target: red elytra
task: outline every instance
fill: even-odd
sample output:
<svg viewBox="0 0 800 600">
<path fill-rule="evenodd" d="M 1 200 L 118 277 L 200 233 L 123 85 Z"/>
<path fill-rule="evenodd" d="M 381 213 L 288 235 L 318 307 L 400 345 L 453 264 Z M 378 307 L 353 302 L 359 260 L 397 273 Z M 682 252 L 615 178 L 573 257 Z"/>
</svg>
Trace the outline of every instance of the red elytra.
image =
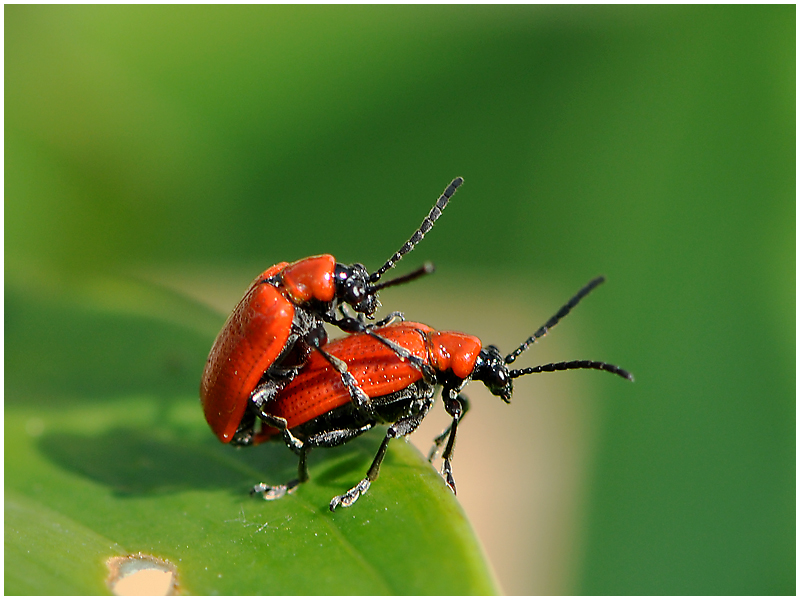
<svg viewBox="0 0 800 600">
<path fill-rule="evenodd" d="M 258 388 L 277 381 L 270 394 L 292 379 L 313 348 L 324 357 L 322 347 L 328 340 L 322 323 L 332 323 L 347 332 L 361 332 L 373 327 L 364 321 L 364 315 L 371 318 L 378 307 L 377 290 L 413 279 L 433 270 L 429 264 L 409 274 L 384 283 L 377 283 L 381 276 L 416 245 L 431 228 L 463 180 L 457 177 L 445 190 L 413 236 L 376 272 L 369 274 L 362 264 L 343 265 L 327 254 L 306 258 L 290 264 L 283 262 L 272 266 L 253 281 L 217 336 L 208 357 L 201 380 L 200 397 L 206 419 L 220 441 L 245 445 L 253 442 L 246 428 L 237 436 L 251 399 Z M 347 315 L 343 307 L 346 303 L 358 314 L 357 318 Z M 352 380 L 346 373 L 339 372 L 341 380 Z"/>
<path fill-rule="evenodd" d="M 246 410 L 247 400 L 265 372 L 283 352 L 290 335 L 295 312 L 294 306 L 277 287 L 265 282 L 289 265 L 284 262 L 275 265 L 254 279 L 242 299 L 232 312 L 215 340 L 205 366 L 201 382 L 200 396 L 206 420 L 220 440 L 225 443 L 230 442 Z"/>
<path fill-rule="evenodd" d="M 455 492 L 451 463 L 458 424 L 469 408 L 469 401 L 460 391 L 471 380 L 482 381 L 493 394 L 510 403 L 515 378 L 528 374 L 577 369 L 603 370 L 630 380 L 633 375 L 619 367 L 599 361 L 580 360 L 547 364 L 521 369 L 510 369 L 509 365 L 536 340 L 542 337 L 576 306 L 579 301 L 605 280 L 599 276 L 582 289 L 543 326 L 512 353 L 504 357 L 494 345 L 483 347 L 477 337 L 459 332 L 435 330 L 421 323 L 406 322 L 351 335 L 326 345 L 326 352 L 347 363 L 347 370 L 370 399 L 368 406 L 356 406 L 337 373 L 323 357 L 312 355 L 299 374 L 260 409 L 259 419 L 265 424 L 254 440 L 260 442 L 280 434 L 289 447 L 300 455 L 297 479 L 279 487 L 259 483 L 250 493 L 262 493 L 265 499 L 276 499 L 308 479 L 306 455 L 313 447 L 331 447 L 343 444 L 364 433 L 379 423 L 391 424 L 365 479 L 344 494 L 333 498 L 329 508 L 352 505 L 377 477 L 389 440 L 408 435 L 417 428 L 431 407 L 436 386 L 441 386 L 443 403 L 453 422 L 436 441 L 430 460 L 445 442 L 442 472 L 449 487 Z"/>
</svg>

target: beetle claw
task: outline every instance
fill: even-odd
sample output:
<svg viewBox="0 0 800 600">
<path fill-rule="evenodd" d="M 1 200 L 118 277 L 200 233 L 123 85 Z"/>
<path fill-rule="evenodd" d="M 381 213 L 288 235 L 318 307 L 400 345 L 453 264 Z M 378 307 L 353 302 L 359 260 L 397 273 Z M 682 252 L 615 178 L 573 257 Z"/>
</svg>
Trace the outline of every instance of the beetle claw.
<svg viewBox="0 0 800 600">
<path fill-rule="evenodd" d="M 349 507 L 363 494 L 365 494 L 369 488 L 371 482 L 367 479 L 363 479 L 360 483 L 344 494 L 333 498 L 330 503 L 330 510 L 333 511 L 339 506 Z"/>
<path fill-rule="evenodd" d="M 250 496 L 258 494 L 262 495 L 263 499 L 269 501 L 281 498 L 288 493 L 293 493 L 297 488 L 299 484 L 299 480 L 293 480 L 286 484 L 272 486 L 262 483 L 255 485 L 250 491 Z"/>
<path fill-rule="evenodd" d="M 445 480 L 446 484 L 456 496 L 457 493 L 454 479 L 452 472 L 451 464 L 449 459 L 445 459 L 443 462 L 442 474 Z"/>
</svg>

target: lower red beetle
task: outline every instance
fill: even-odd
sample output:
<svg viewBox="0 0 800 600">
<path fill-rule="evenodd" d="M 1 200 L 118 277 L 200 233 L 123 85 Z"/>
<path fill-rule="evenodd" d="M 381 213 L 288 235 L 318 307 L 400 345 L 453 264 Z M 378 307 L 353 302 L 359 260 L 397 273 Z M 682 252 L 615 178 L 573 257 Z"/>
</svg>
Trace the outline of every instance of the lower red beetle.
<svg viewBox="0 0 800 600">
<path fill-rule="evenodd" d="M 537 331 L 505 358 L 494 345 L 483 347 L 478 337 L 462 333 L 437 331 L 424 324 L 407 322 L 374 329 L 331 342 L 325 347 L 328 353 L 342 360 L 370 402 L 360 407 L 352 402 L 350 392 L 324 357 L 314 355 L 292 381 L 272 400 L 259 406 L 253 405 L 253 425 L 257 417 L 262 423 L 261 430 L 252 434 L 257 443 L 280 434 L 289 448 L 299 455 L 298 477 L 284 485 L 272 486 L 260 483 L 250 492 L 262 494 L 265 499 L 275 499 L 294 489 L 308 479 L 307 454 L 314 447 L 335 447 L 356 438 L 380 423 L 390 423 L 387 433 L 365 478 L 345 493 L 332 499 L 330 509 L 352 505 L 377 477 L 390 439 L 411 435 L 432 407 L 436 385 L 441 386 L 444 407 L 453 420 L 446 430 L 436 438 L 430 461 L 445 442 L 442 472 L 448 487 L 456 493 L 451 464 L 458 425 L 469 408 L 469 401 L 460 391 L 471 379 L 483 382 L 491 392 L 508 403 L 511 399 L 514 379 L 528 374 L 577 369 L 593 369 L 607 371 L 632 381 L 633 377 L 627 370 L 604 362 L 581 360 L 553 363 L 520 369 L 510 369 L 509 365 L 536 340 L 542 337 L 576 306 L 579 301 L 605 280 L 599 276 L 583 288 Z"/>
<path fill-rule="evenodd" d="M 409 274 L 381 283 L 380 278 L 417 244 L 432 227 L 464 179 L 458 177 L 448 186 L 413 235 L 380 269 L 370 274 L 362 264 L 345 265 L 337 262 L 332 255 L 313 256 L 291 263 L 279 263 L 269 268 L 252 282 L 241 301 L 234 309 L 218 335 L 209 354 L 201 380 L 200 396 L 206 420 L 221 442 L 237 445 L 251 445 L 251 423 L 246 418 L 248 405 L 252 402 L 260 404 L 270 399 L 296 374 L 312 350 L 318 351 L 336 370 L 358 404 L 367 402 L 343 363 L 322 349 L 327 340 L 324 323 L 334 324 L 346 332 L 362 332 L 401 315 L 397 312 L 381 323 L 367 325 L 364 316 L 371 318 L 379 306 L 377 292 L 383 288 L 405 282 L 432 271 L 432 265 L 428 264 Z M 344 311 L 347 304 L 359 315 L 353 318 Z"/>
</svg>

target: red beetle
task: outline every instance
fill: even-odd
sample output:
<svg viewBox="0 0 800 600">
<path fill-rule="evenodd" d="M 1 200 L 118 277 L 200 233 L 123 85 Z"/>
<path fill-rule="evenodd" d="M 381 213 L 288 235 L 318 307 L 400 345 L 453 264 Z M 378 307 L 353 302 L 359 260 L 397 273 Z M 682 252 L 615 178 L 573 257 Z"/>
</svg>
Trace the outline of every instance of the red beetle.
<svg viewBox="0 0 800 600">
<path fill-rule="evenodd" d="M 431 228 L 463 180 L 459 176 L 448 186 L 415 233 L 380 269 L 370 275 L 362 264 L 343 265 L 330 255 L 313 256 L 291 263 L 277 263 L 255 278 L 227 320 L 211 348 L 201 381 L 200 396 L 206 420 L 221 442 L 239 445 L 251 445 L 252 418 L 243 423 L 250 401 L 263 404 L 292 379 L 314 348 L 334 367 L 358 404 L 368 401 L 347 372 L 346 365 L 321 349 L 327 340 L 323 322 L 330 323 L 348 332 L 362 332 L 403 315 L 396 313 L 373 325 L 367 325 L 363 316 L 371 318 L 379 306 L 377 293 L 380 289 L 408 281 L 433 270 L 430 263 L 407 275 L 379 284 L 380 277 L 414 247 Z M 357 318 L 345 313 L 345 303 L 357 313 Z"/>
<path fill-rule="evenodd" d="M 512 353 L 503 357 L 496 346 L 483 347 L 479 338 L 464 333 L 436 331 L 420 323 L 406 322 L 351 335 L 328 344 L 325 351 L 345 362 L 350 373 L 370 400 L 363 407 L 353 404 L 349 390 L 322 356 L 312 356 L 295 378 L 270 401 L 260 406 L 252 405 L 263 425 L 260 431 L 254 434 L 254 441 L 261 442 L 280 433 L 288 446 L 300 456 L 298 478 L 284 485 L 270 486 L 262 483 L 255 486 L 250 493 L 261 493 L 266 500 L 278 498 L 308 479 L 307 454 L 311 448 L 338 446 L 364 433 L 379 423 L 391 424 L 366 477 L 346 493 L 331 500 L 330 508 L 352 505 L 377 477 L 390 439 L 409 435 L 417 428 L 433 405 L 435 385 L 441 385 L 445 409 L 452 418 L 452 422 L 445 432 L 437 438 L 430 460 L 446 439 L 442 471 L 448 486 L 456 493 L 451 464 L 458 424 L 468 410 L 469 402 L 460 390 L 471 380 L 482 381 L 493 394 L 510 403 L 514 379 L 527 374 L 576 369 L 601 369 L 633 381 L 632 375 L 622 368 L 602 362 L 583 360 L 553 363 L 522 369 L 508 369 L 518 356 L 553 327 L 592 290 L 605 280 L 599 276 L 582 289 L 543 326 Z"/>
</svg>

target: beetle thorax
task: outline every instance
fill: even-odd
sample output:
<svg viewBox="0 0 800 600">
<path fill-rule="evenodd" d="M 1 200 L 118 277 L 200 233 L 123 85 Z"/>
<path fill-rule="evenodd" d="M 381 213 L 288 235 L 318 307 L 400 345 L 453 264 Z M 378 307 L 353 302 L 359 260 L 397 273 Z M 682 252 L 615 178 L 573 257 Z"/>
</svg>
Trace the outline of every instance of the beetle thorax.
<svg viewBox="0 0 800 600">
<path fill-rule="evenodd" d="M 297 261 L 284 268 L 280 274 L 282 286 L 296 305 L 303 305 L 315 301 L 327 303 L 333 300 L 336 287 L 333 278 L 335 259 L 330 255 L 319 255 Z"/>
</svg>

